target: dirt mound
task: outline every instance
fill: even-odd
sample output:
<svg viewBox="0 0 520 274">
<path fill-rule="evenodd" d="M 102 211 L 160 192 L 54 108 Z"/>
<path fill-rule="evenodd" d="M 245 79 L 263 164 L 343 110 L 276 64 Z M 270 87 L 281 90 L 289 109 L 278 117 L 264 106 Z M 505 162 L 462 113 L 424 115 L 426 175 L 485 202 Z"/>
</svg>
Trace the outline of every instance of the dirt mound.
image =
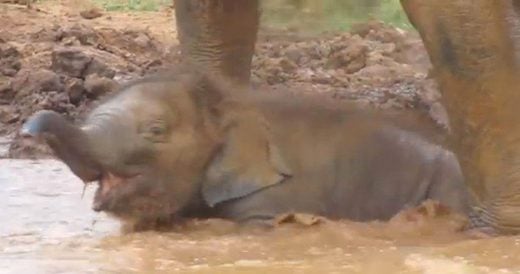
<svg viewBox="0 0 520 274">
<path fill-rule="evenodd" d="M 256 54 L 253 64 L 254 68 L 253 73 L 257 81 L 266 82 L 271 85 L 285 84 L 291 86 L 306 84 L 318 92 L 331 93 L 338 97 L 365 101 L 375 106 L 390 107 L 405 107 L 409 104 L 416 106 L 420 92 L 432 92 L 422 87 L 421 82 L 425 79 L 429 66 L 424 49 L 420 43 L 416 43 L 419 37 L 376 21 L 365 24 L 355 26 L 352 32 L 328 35 L 318 39 L 311 39 L 273 40 L 266 38 L 258 45 Z M 437 95 L 429 95 L 425 97 L 439 99 Z M 412 56 L 423 56 L 423 59 L 413 59 Z"/>
<path fill-rule="evenodd" d="M 117 87 L 117 80 L 142 75 L 162 65 L 166 53 L 160 49 L 161 45 L 146 33 L 132 30 L 124 32 L 120 32 L 113 29 L 94 30 L 86 25 L 76 25 L 45 28 L 29 34 L 31 43 L 16 47 L 9 41 L 3 41 L 0 45 L 0 71 L 4 76 L 1 89 L 0 98 L 4 104 L 3 109 L 7 103 L 11 110 L 1 118 L 3 123 L 13 123 L 22 121 L 35 111 L 45 108 L 54 110 L 74 117 L 77 113 L 76 108 L 100 97 Z"/>
<path fill-rule="evenodd" d="M 0 135 L 15 134 L 20 125 L 33 113 L 41 109 L 50 109 L 64 114 L 73 120 L 88 109 L 91 104 L 117 87 L 120 81 L 141 76 L 155 70 L 168 63 L 175 63 L 175 51 L 151 35 L 149 31 L 136 29 L 122 30 L 105 27 L 96 28 L 76 21 L 60 25 L 50 24 L 42 17 L 44 24 L 38 27 L 5 29 L 0 32 Z M 14 155 L 36 152 L 41 149 L 30 148 L 17 139 L 10 148 Z M 18 11 L 22 14 L 41 17 L 41 15 L 32 11 Z M 13 23 L 7 19 L 0 22 L 8 24 Z"/>
<path fill-rule="evenodd" d="M 318 38 L 312 37 L 299 37 L 290 31 L 280 32 L 265 31 L 261 34 L 253 64 L 253 81 L 262 84 L 267 84 L 273 89 L 291 89 L 298 92 L 319 93 L 340 99 L 353 100 L 365 105 L 378 108 L 415 108 L 428 113 L 441 128 L 449 128 L 446 111 L 440 102 L 441 96 L 434 80 L 426 79 L 431 65 L 421 40 L 416 33 L 405 31 L 376 21 L 355 25 L 351 32 L 336 33 L 328 34 Z"/>
</svg>

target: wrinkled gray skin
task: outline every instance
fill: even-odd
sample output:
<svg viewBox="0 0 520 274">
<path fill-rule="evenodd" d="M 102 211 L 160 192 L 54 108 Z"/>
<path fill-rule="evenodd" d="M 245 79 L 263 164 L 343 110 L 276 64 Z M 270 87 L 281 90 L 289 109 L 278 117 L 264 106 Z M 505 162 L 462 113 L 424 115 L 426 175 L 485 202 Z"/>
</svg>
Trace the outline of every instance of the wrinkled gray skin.
<svg viewBox="0 0 520 274">
<path fill-rule="evenodd" d="M 243 92 L 237 97 L 230 94 L 230 87 L 205 77 L 182 77 L 178 80 L 158 80 L 139 82 L 127 87 L 92 111 L 81 127 L 76 127 L 54 112 L 44 111 L 35 114 L 24 126 L 22 133 L 27 136 L 43 136 L 62 160 L 85 182 L 100 179 L 100 186 L 94 200 L 94 210 L 110 212 L 116 216 L 141 222 L 169 219 L 173 216 L 190 217 L 219 217 L 239 221 L 268 221 L 279 214 L 293 212 L 316 214 L 332 218 L 345 218 L 362 221 L 373 220 L 386 220 L 405 207 L 417 205 L 426 199 L 435 199 L 461 213 L 469 212 L 470 201 L 457 160 L 451 152 L 430 143 L 413 133 L 399 129 L 372 115 L 350 107 L 329 106 L 310 100 L 280 97 L 271 95 L 260 96 Z"/>
<path fill-rule="evenodd" d="M 518 89 L 519 61 L 518 57 L 520 16 L 520 2 L 516 0 L 493 1 L 487 0 L 401 0 L 404 11 L 421 36 L 433 66 L 432 74 L 439 83 L 452 126 L 451 146 L 457 154 L 466 177 L 466 183 L 480 197 L 471 219 L 473 227 L 493 233 L 520 233 L 520 200 L 518 163 L 520 132 L 517 110 L 520 100 Z M 248 84 L 252 55 L 258 29 L 259 1 L 208 0 L 174 0 L 176 8 L 176 20 L 183 54 L 190 62 L 202 65 L 210 71 L 220 73 L 244 85 Z"/>
<path fill-rule="evenodd" d="M 198 65 L 209 71 L 214 71 L 225 76 L 239 85 L 249 85 L 252 57 L 257 37 L 260 15 L 259 0 L 238 1 L 234 0 L 174 0 L 176 24 L 182 53 L 187 62 Z"/>
</svg>

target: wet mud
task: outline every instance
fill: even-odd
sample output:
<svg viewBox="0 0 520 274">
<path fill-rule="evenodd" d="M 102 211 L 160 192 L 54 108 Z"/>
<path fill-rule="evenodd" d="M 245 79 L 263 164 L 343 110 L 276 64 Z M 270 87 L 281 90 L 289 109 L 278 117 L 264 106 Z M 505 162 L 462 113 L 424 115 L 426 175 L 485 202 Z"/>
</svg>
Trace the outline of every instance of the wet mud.
<svg viewBox="0 0 520 274">
<path fill-rule="evenodd" d="M 309 226 L 288 222 L 268 231 L 240 227 L 222 220 L 194 221 L 166 232 L 123 233 L 119 223 L 103 214 L 98 214 L 90 209 L 94 187 L 87 188 L 82 199 L 83 184 L 61 163 L 53 160 L 0 160 L 0 218 L 4 225 L 0 226 L 0 268 L 2 273 L 296 273 L 518 273 L 520 269 L 520 237 L 502 237 L 483 239 L 475 239 L 459 232 L 463 218 L 443 212 L 409 210 L 401 213 L 388 222 L 374 222 L 364 223 L 328 221 Z"/>
</svg>

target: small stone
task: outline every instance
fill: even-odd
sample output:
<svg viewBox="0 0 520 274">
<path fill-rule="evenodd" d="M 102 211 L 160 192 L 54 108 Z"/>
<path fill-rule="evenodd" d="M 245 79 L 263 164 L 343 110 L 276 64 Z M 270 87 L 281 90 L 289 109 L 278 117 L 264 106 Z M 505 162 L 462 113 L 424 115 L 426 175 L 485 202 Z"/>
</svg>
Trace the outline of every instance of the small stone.
<svg viewBox="0 0 520 274">
<path fill-rule="evenodd" d="M 116 73 L 113 69 L 109 67 L 104 63 L 100 61 L 96 58 L 94 57 L 88 65 L 82 75 L 82 78 L 86 78 L 87 76 L 92 74 L 96 74 L 99 76 L 108 78 L 113 79 Z"/>
<path fill-rule="evenodd" d="M 67 75 L 71 77 L 79 78 L 83 77 L 83 74 L 87 67 L 92 61 L 92 57 L 91 57 L 84 53 L 78 48 L 72 47 L 70 48 L 58 48 L 53 51 L 51 57 L 52 64 L 51 65 L 51 69 L 59 73 Z"/>
<path fill-rule="evenodd" d="M 431 118 L 433 119 L 435 123 L 443 129 L 449 132 L 451 131 L 450 118 L 449 120 L 448 114 L 446 110 L 442 104 L 438 102 L 431 104 L 429 111 L 428 112 Z"/>
<path fill-rule="evenodd" d="M 55 32 L 59 33 L 56 35 L 57 41 L 65 39 L 69 37 L 74 37 L 79 40 L 82 45 L 98 45 L 98 36 L 95 30 L 88 26 L 81 24 L 76 24 L 74 25 L 60 28 Z"/>
<path fill-rule="evenodd" d="M 141 32 L 134 40 L 134 42 L 140 47 L 145 48 L 149 47 L 151 42 L 150 38 L 146 35 L 142 33 Z"/>
<path fill-rule="evenodd" d="M 72 109 L 74 106 L 70 104 L 70 102 L 68 96 L 64 93 L 55 91 L 51 91 L 51 92 L 46 93 L 42 101 L 40 101 L 38 105 L 42 109 L 46 109 L 53 110 L 60 113 L 65 113 Z"/>
<path fill-rule="evenodd" d="M 334 52 L 329 56 L 327 66 L 334 69 L 339 68 L 343 68 L 347 74 L 351 74 L 356 72 L 360 70 L 366 66 L 367 55 L 368 53 L 368 48 L 361 39 L 352 39 L 351 43 L 345 48 Z"/>
<path fill-rule="evenodd" d="M 11 77 L 15 75 L 21 68 L 21 55 L 19 51 L 13 46 L 7 44 L 0 46 L 0 74 Z"/>
<path fill-rule="evenodd" d="M 432 79 L 427 79 L 422 82 L 421 89 L 418 95 L 419 95 L 420 100 L 425 104 L 431 104 L 440 100 L 441 96 L 437 82 Z"/>
<path fill-rule="evenodd" d="M 380 21 L 372 20 L 370 21 L 361 23 L 353 24 L 351 28 L 351 32 L 352 34 L 356 34 L 362 37 L 364 37 L 375 30 L 381 29 L 385 27 L 384 23 Z"/>
<path fill-rule="evenodd" d="M 72 37 L 66 37 L 61 40 L 62 44 L 65 46 L 80 46 L 81 44 L 81 43 L 76 37 L 70 36 Z"/>
<path fill-rule="evenodd" d="M 285 73 L 286 71 L 286 73 L 295 71 L 297 69 L 297 65 L 295 63 L 288 59 L 283 58 L 283 59 L 280 60 L 280 66 Z"/>
<path fill-rule="evenodd" d="M 65 81 L 65 87 L 64 87 L 66 94 L 68 94 L 70 102 L 75 105 L 79 104 L 85 92 L 84 84 L 83 80 L 82 80 L 78 78 L 70 78 Z"/>
<path fill-rule="evenodd" d="M 20 116 L 15 111 L 13 107 L 8 105 L 0 105 L 0 123 L 6 124 L 10 124 L 15 122 L 19 120 Z"/>
<path fill-rule="evenodd" d="M 155 59 L 151 61 L 145 63 L 143 67 L 148 70 L 152 69 L 156 67 L 162 66 L 163 65 L 163 61 L 159 59 Z"/>
<path fill-rule="evenodd" d="M 302 56 L 301 49 L 297 48 L 295 45 L 291 45 L 286 49 L 285 56 L 288 58 L 293 62 L 297 64 L 299 63 Z"/>
<path fill-rule="evenodd" d="M 13 57 L 18 57 L 20 56 L 20 52 L 13 46 L 9 45 L 4 46 L 0 47 L 0 55 L 2 58 L 15 56 Z"/>
<path fill-rule="evenodd" d="M 105 77 L 98 76 L 97 74 L 91 74 L 85 79 L 84 86 L 88 96 L 92 98 L 97 98 L 116 89 L 118 84 L 113 80 Z"/>
<path fill-rule="evenodd" d="M 82 11 L 79 13 L 81 17 L 82 17 L 89 20 L 101 17 L 103 14 L 101 10 L 97 8 L 93 8 L 86 10 Z"/>
<path fill-rule="evenodd" d="M 8 81 L 5 83 L 0 83 L 0 104 L 6 104 L 9 102 L 11 102 L 14 97 L 14 93 Z"/>
<path fill-rule="evenodd" d="M 27 95 L 27 94 L 36 92 L 59 91 L 63 89 L 62 84 L 58 75 L 52 71 L 45 69 L 40 69 L 35 71 L 31 71 L 27 69 L 24 69 L 17 73 L 17 74 L 11 81 L 11 87 L 18 97 Z"/>
</svg>

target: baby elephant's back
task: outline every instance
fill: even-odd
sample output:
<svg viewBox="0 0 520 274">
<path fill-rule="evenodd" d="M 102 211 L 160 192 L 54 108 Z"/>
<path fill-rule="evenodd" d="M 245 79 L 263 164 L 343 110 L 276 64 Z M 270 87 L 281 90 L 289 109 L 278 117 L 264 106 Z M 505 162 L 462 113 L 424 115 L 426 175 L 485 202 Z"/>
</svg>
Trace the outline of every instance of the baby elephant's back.
<svg viewBox="0 0 520 274">
<path fill-rule="evenodd" d="M 388 219 L 407 206 L 415 206 L 427 199 L 435 199 L 459 212 L 467 212 L 469 208 L 469 197 L 458 162 L 454 154 L 439 146 L 428 142 L 419 135 L 387 125 L 382 125 L 366 132 L 364 138 L 358 141 L 354 149 L 350 147 L 339 151 L 336 177 L 341 179 L 335 184 L 337 189 L 333 190 L 329 210 L 331 214 L 357 220 Z"/>
</svg>

